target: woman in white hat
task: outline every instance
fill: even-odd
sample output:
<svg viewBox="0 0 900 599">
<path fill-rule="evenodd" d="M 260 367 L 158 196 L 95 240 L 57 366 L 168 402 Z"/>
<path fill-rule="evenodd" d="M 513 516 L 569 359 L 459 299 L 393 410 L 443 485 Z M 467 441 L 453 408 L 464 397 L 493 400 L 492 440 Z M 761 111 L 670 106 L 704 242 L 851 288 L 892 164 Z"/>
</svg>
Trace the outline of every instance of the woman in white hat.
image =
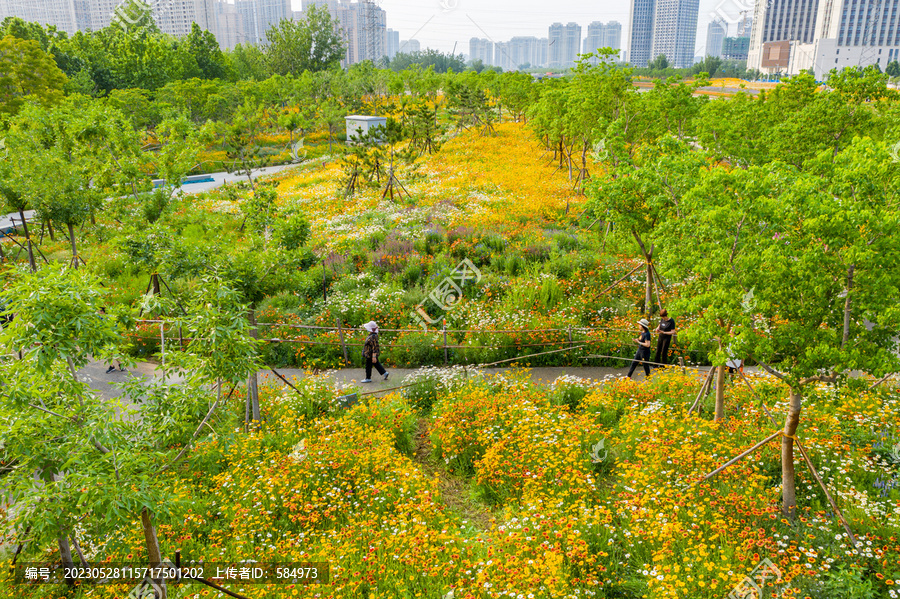
<svg viewBox="0 0 900 599">
<path fill-rule="evenodd" d="M 627 376 L 630 379 L 638 364 L 642 364 L 646 376 L 650 377 L 650 368 L 649 363 L 651 347 L 651 335 L 649 330 L 650 322 L 645 319 L 641 319 L 638 324 L 641 328 L 640 336 L 632 340 L 639 345 Z"/>
<path fill-rule="evenodd" d="M 365 341 L 363 349 L 363 357 L 365 361 L 366 374 L 366 378 L 360 382 L 364 383 L 368 383 L 372 382 L 371 377 L 373 365 L 384 380 L 388 379 L 389 375 L 379 361 L 380 348 L 378 338 L 378 326 L 375 321 L 371 321 L 361 326 L 370 333 Z"/>
</svg>

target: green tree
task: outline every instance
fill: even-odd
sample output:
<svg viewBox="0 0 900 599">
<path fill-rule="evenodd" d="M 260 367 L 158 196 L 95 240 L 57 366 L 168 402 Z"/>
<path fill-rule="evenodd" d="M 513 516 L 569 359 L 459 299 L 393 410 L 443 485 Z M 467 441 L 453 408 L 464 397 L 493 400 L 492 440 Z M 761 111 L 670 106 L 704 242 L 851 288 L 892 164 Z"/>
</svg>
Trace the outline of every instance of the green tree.
<svg viewBox="0 0 900 599">
<path fill-rule="evenodd" d="M 298 75 L 305 71 L 319 71 L 328 69 L 338 63 L 345 55 L 344 43 L 335 22 L 326 8 L 314 5 L 305 10 L 305 18 L 301 21 L 283 20 L 276 26 L 272 26 L 266 34 L 267 40 L 266 57 L 270 68 L 273 73 L 285 75 L 289 74 Z"/>
<path fill-rule="evenodd" d="M 0 116 L 16 114 L 25 101 L 30 97 L 45 107 L 62 101 L 66 78 L 51 56 L 42 50 L 38 42 L 31 40 L 24 40 L 8 35 L 0 39 Z"/>
<path fill-rule="evenodd" d="M 208 31 L 201 29 L 197 23 L 193 23 L 191 31 L 183 41 L 184 47 L 196 60 L 202 78 L 209 79 L 226 79 L 228 75 L 226 61 L 214 34 Z"/>
<path fill-rule="evenodd" d="M 717 339 L 720 347 L 715 358 L 720 364 L 725 358 L 724 347 L 741 357 L 755 360 L 790 388 L 790 399 L 782 433 L 782 486 L 784 514 L 793 515 L 797 506 L 794 466 L 794 440 L 798 430 L 804 394 L 814 382 L 841 382 L 853 369 L 879 376 L 900 370 L 894 324 L 900 315 L 900 248 L 897 237 L 900 230 L 893 189 L 900 165 L 890 159 L 887 145 L 859 139 L 833 157 L 830 151 L 821 152 L 806 173 L 781 162 L 728 173 L 718 169 L 679 202 L 679 219 L 670 219 L 662 229 L 666 249 L 663 258 L 670 272 L 678 272 L 686 284 L 680 306 L 697 316 L 688 331 L 695 345 L 706 339 Z"/>
<path fill-rule="evenodd" d="M 885 71 L 885 74 L 892 78 L 896 77 L 900 77 L 900 62 L 894 60 L 887 64 Z"/>
<path fill-rule="evenodd" d="M 669 68 L 670 65 L 666 56 L 661 54 L 648 63 L 648 68 L 652 71 L 664 71 Z"/>
</svg>

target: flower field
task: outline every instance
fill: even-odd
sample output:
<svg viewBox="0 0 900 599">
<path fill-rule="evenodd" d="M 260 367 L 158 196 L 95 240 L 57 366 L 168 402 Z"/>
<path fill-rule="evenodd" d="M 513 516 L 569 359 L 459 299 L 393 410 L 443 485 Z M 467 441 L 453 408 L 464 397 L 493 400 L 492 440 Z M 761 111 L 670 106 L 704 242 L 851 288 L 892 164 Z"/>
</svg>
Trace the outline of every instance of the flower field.
<svg viewBox="0 0 900 599">
<path fill-rule="evenodd" d="M 699 416 L 686 413 L 699 387 L 699 378 L 670 368 L 642 384 L 619 378 L 598 383 L 567 376 L 546 387 L 530 382 L 525 370 L 491 378 L 465 377 L 460 369 L 424 371 L 412 388 L 342 409 L 325 378 L 297 381 L 298 391 L 264 388 L 265 425 L 256 433 L 225 429 L 196 448 L 185 467 L 167 476 L 183 510 L 158 527 L 165 556 L 179 549 L 184 560 L 328 563 L 331 582 L 325 586 L 226 585 L 246 597 L 569 597 L 726 598 L 762 560 L 770 560 L 780 573 L 766 597 L 897 597 L 900 581 L 900 456 L 896 455 L 900 397 L 888 388 L 876 392 L 820 386 L 811 394 L 801 435 L 815 467 L 835 496 L 858 542 L 853 546 L 812 477 L 799 463 L 800 514 L 793 523 L 779 515 L 779 445 L 774 442 L 705 483 L 701 477 L 776 430 L 746 386 L 736 379 L 727 386 L 728 420 L 712 423 L 707 404 Z M 97 554 L 112 562 L 141 559 L 142 537 L 137 527 L 113 538 L 83 543 L 89 558 Z M 750 375 L 757 394 L 778 419 L 785 409 L 785 389 L 769 377 Z M 173 587 L 171 597 L 219 597 L 219 592 L 196 585 Z M 100 585 L 84 592 L 85 597 L 124 597 L 127 589 Z"/>
</svg>

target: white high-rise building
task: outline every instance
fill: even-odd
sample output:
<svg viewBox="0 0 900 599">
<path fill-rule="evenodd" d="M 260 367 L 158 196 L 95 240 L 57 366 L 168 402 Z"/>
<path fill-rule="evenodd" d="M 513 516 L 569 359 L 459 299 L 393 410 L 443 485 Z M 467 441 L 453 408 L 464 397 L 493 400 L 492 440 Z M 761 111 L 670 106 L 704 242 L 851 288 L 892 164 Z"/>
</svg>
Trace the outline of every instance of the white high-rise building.
<svg viewBox="0 0 900 599">
<path fill-rule="evenodd" d="M 583 43 L 583 53 L 585 54 L 596 51 L 602 48 L 610 48 L 614 50 L 619 50 L 621 46 L 621 24 L 615 21 L 611 21 L 605 24 L 600 22 L 595 21 L 590 24 L 587 29 L 587 33 Z"/>
<path fill-rule="evenodd" d="M 408 40 L 401 40 L 400 45 L 399 52 L 409 54 L 421 51 L 421 45 L 419 41 L 414 39 L 410 39 Z"/>
<path fill-rule="evenodd" d="M 578 55 L 581 51 L 581 28 L 578 24 L 571 22 L 565 25 L 565 26 L 558 22 L 553 24 L 549 28 L 549 67 L 569 67 L 573 65 Z"/>
<path fill-rule="evenodd" d="M 717 18 L 710 22 L 708 26 L 705 52 L 705 56 L 722 57 L 724 40 L 727 35 L 727 24 L 722 18 Z"/>
<path fill-rule="evenodd" d="M 395 57 L 399 50 L 400 44 L 399 32 L 392 29 L 388 28 L 385 35 L 385 50 L 387 58 L 391 60 Z"/>
<path fill-rule="evenodd" d="M 474 61 L 481 60 L 484 65 L 494 65 L 494 45 L 492 41 L 488 39 L 476 38 L 472 37 L 469 42 L 469 60 Z"/>
<path fill-rule="evenodd" d="M 237 10 L 241 17 L 243 28 L 244 39 L 243 43 L 262 45 L 266 43 L 266 34 L 271 27 L 276 26 L 283 20 L 288 20 L 292 18 L 291 0 L 237 0 L 235 4 Z"/>
<path fill-rule="evenodd" d="M 610 21 L 605 25 L 604 32 L 604 38 L 601 47 L 608 47 L 617 50 L 621 49 L 621 39 L 622 27 L 620 23 L 616 21 Z"/>
<path fill-rule="evenodd" d="M 699 7 L 699 0 L 656 0 L 655 15 L 653 25 L 651 59 L 661 55 L 665 55 L 670 65 L 676 68 L 688 68 L 694 63 L 694 55 Z"/>
<path fill-rule="evenodd" d="M 597 21 L 593 21 L 587 27 L 586 34 L 583 43 L 582 53 L 585 54 L 596 52 L 600 48 L 604 47 L 605 31 L 606 27 L 604 23 Z"/>
<path fill-rule="evenodd" d="M 818 79 L 823 79 L 833 69 L 877 65 L 883 70 L 890 61 L 900 59 L 900 0 L 773 0 L 757 3 L 754 14 L 747 66 L 769 74 L 778 73 L 792 75 L 811 68 Z"/>
<path fill-rule="evenodd" d="M 126 27 L 140 24 L 138 13 L 127 10 L 120 0 L 0 0 L 0 20 L 8 16 L 17 16 L 26 21 L 55 26 L 60 30 L 72 34 L 78 31 L 98 31 L 108 26 L 115 21 Z M 217 33 L 216 0 L 169 0 L 165 2 L 148 3 L 152 8 L 153 17 L 162 32 L 177 36 L 183 36 L 190 32 L 192 23 L 196 22 L 201 28 Z"/>
</svg>

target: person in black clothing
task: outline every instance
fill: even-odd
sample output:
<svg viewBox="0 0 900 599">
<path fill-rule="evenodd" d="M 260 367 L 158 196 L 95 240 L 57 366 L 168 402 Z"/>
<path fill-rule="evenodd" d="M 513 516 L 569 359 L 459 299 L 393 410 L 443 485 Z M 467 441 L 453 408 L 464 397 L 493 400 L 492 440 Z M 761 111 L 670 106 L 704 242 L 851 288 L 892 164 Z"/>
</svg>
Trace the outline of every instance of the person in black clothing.
<svg viewBox="0 0 900 599">
<path fill-rule="evenodd" d="M 369 336 L 366 338 L 363 349 L 363 357 L 365 361 L 366 377 L 361 383 L 372 383 L 371 377 L 373 365 L 384 380 L 388 380 L 389 374 L 379 361 L 380 347 L 378 339 L 379 333 L 378 325 L 373 320 L 361 326 L 369 332 Z"/>
<path fill-rule="evenodd" d="M 641 330 L 640 336 L 632 340 L 639 345 L 627 376 L 631 377 L 638 364 L 642 364 L 646 376 L 650 376 L 650 367 L 648 363 L 650 358 L 651 336 L 649 329 L 650 323 L 645 319 L 641 319 L 639 323 Z"/>
<path fill-rule="evenodd" d="M 674 319 L 668 316 L 667 311 L 664 309 L 660 311 L 661 320 L 655 332 L 659 334 L 656 352 L 654 360 L 657 364 L 668 364 L 668 354 L 671 341 L 676 332 L 676 327 Z"/>
</svg>

